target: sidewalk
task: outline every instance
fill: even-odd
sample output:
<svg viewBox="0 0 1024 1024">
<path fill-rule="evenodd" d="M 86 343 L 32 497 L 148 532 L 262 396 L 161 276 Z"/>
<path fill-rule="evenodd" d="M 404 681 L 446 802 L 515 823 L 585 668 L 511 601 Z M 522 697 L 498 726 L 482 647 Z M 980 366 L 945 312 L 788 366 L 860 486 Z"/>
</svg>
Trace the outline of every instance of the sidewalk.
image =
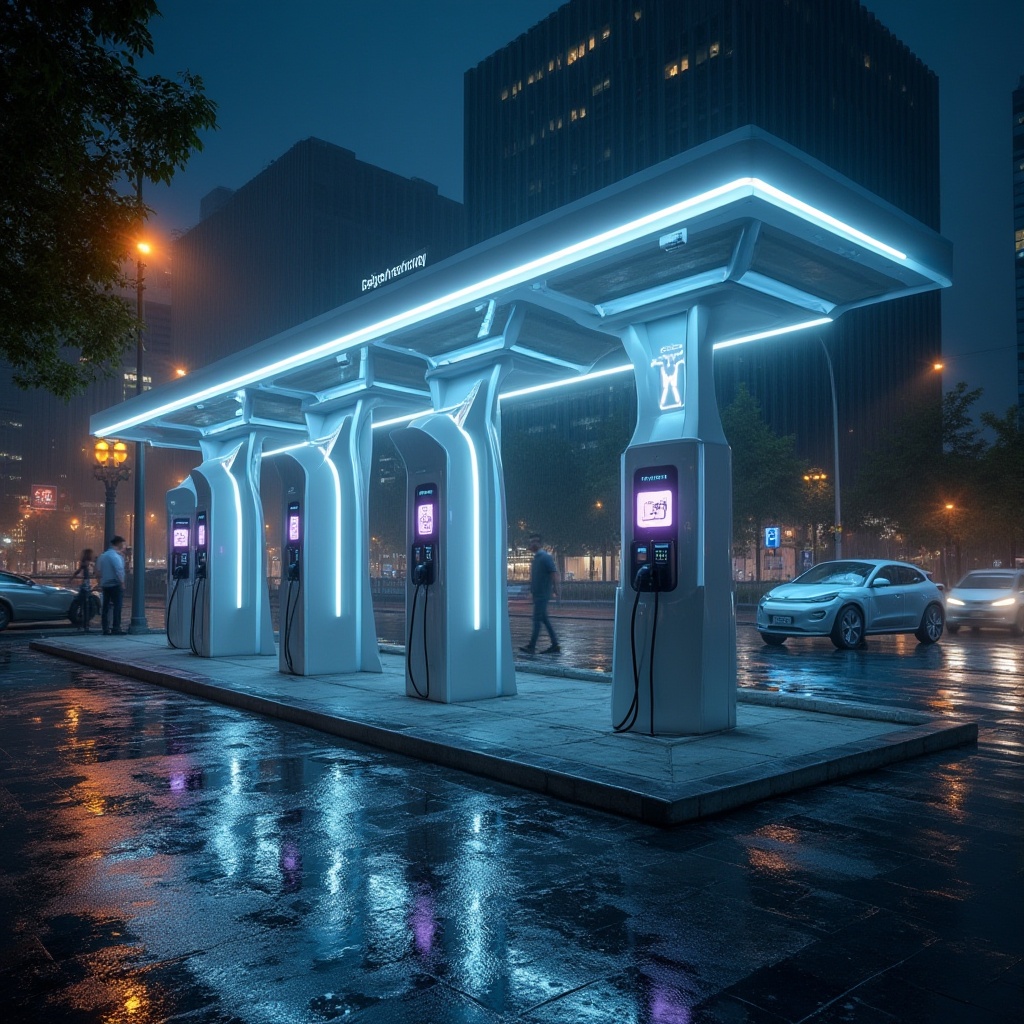
<svg viewBox="0 0 1024 1024">
<path fill-rule="evenodd" d="M 746 804 L 977 740 L 977 723 L 740 689 L 736 730 L 696 737 L 652 737 L 636 733 L 614 735 L 609 722 L 610 680 L 606 674 L 517 664 L 518 696 L 454 705 L 421 702 L 404 696 L 404 661 L 399 648 L 383 647 L 384 673 L 299 677 L 279 673 L 276 658 L 250 656 L 204 660 L 168 647 L 163 633 L 113 637 L 79 635 L 33 641 L 34 650 L 309 727 L 338 736 L 663 827 L 712 815 Z"/>
</svg>

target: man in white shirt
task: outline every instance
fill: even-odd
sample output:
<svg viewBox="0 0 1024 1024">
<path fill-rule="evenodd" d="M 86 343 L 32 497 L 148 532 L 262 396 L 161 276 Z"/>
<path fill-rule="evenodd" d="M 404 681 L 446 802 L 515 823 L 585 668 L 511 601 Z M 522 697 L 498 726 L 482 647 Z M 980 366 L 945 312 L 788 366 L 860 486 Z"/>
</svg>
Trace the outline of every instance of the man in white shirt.
<svg viewBox="0 0 1024 1024">
<path fill-rule="evenodd" d="M 122 536 L 113 536 L 110 541 L 109 546 L 99 557 L 96 562 L 96 571 L 99 578 L 102 594 L 101 624 L 103 635 L 122 635 L 121 622 L 122 607 L 125 581 L 125 565 L 123 555 L 125 542 Z"/>
</svg>

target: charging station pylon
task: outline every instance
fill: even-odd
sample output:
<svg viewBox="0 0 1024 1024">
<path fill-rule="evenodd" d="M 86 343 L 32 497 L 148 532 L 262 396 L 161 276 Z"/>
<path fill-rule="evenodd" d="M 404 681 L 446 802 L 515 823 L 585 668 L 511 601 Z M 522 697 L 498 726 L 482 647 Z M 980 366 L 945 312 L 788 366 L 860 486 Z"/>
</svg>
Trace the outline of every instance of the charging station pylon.
<svg viewBox="0 0 1024 1024">
<path fill-rule="evenodd" d="M 294 546 L 299 560 L 290 580 L 288 564 L 283 564 L 280 606 L 279 663 L 282 671 L 300 675 L 382 671 L 370 589 L 368 496 L 372 446 L 372 411 L 379 400 L 363 397 L 336 411 L 306 417 L 312 444 L 294 448 L 277 462 L 283 485 L 285 535 L 282 539 L 282 552 Z M 289 505 L 296 506 L 298 537 L 288 537 Z"/>
<path fill-rule="evenodd" d="M 194 580 L 192 631 L 194 652 L 204 657 L 275 654 L 267 584 L 264 520 L 259 491 L 262 434 L 251 433 L 228 441 L 201 440 L 203 462 L 190 473 L 196 493 L 197 520 L 201 511 L 206 513 L 208 559 L 205 579 Z"/>
<path fill-rule="evenodd" d="M 635 433 L 622 458 L 622 579 L 616 594 L 612 695 L 612 727 L 659 735 L 697 735 L 735 727 L 736 680 L 735 621 L 731 576 L 731 457 L 718 412 L 712 373 L 712 343 L 708 333 L 709 309 L 696 305 L 684 313 L 626 328 L 621 338 L 633 362 L 637 388 L 638 414 Z M 630 568 L 646 538 L 636 506 L 636 480 L 646 475 L 657 478 L 661 467 L 678 488 L 672 496 L 678 531 L 673 553 L 674 587 L 665 590 L 635 589 Z"/>
<path fill-rule="evenodd" d="M 174 524 L 176 520 L 189 523 L 185 556 L 187 568 L 184 574 L 175 578 L 171 569 L 173 557 L 169 552 L 165 621 L 167 638 L 169 646 L 180 649 L 189 649 L 194 581 L 194 520 L 196 509 L 196 487 L 189 477 L 179 485 L 166 493 L 166 506 L 169 546 L 173 546 Z"/>
<path fill-rule="evenodd" d="M 437 370 L 427 374 L 436 410 L 391 433 L 406 466 L 408 479 L 407 521 L 409 558 L 411 564 L 417 542 L 416 523 L 417 488 L 431 491 L 432 514 L 437 524 L 430 584 L 415 583 L 411 571 L 407 579 L 406 635 L 408 644 L 406 694 L 440 702 L 469 701 L 516 694 L 507 599 L 507 533 L 497 420 L 498 388 L 509 367 L 506 361 L 489 359 L 469 361 L 457 372 Z"/>
</svg>

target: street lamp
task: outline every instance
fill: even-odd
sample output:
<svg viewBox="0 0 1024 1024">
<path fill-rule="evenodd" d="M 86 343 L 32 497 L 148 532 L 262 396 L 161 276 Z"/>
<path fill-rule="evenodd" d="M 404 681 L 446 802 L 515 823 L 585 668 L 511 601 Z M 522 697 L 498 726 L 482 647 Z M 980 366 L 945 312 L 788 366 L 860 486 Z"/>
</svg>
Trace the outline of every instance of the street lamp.
<svg viewBox="0 0 1024 1024">
<path fill-rule="evenodd" d="M 135 443 L 135 469 L 133 540 L 133 588 L 129 633 L 149 632 L 145 614 L 145 568 L 146 564 L 145 543 L 145 451 L 144 442 L 140 440 Z M 144 275 L 145 265 L 142 261 L 142 256 L 151 254 L 151 245 L 141 240 L 137 245 L 137 301 L 136 396 L 143 393 L 144 311 Z M 138 192 L 141 198 L 141 176 L 137 180 Z"/>
<path fill-rule="evenodd" d="M 71 562 L 73 568 L 75 565 L 75 557 L 76 547 L 75 540 L 80 523 L 77 517 L 72 517 L 69 523 L 69 527 L 72 533 L 72 545 Z"/>
<path fill-rule="evenodd" d="M 954 530 L 954 521 L 957 510 L 955 504 L 947 501 L 944 505 L 946 532 L 946 541 L 944 548 L 943 569 L 947 585 L 951 585 L 953 581 L 949 573 L 948 556 L 949 549 L 952 547 L 955 561 L 956 580 L 960 578 L 961 572 L 961 558 L 959 541 Z"/>
<path fill-rule="evenodd" d="M 836 560 L 842 559 L 842 528 L 839 457 L 839 439 L 837 401 L 835 381 L 831 356 L 823 338 L 818 337 L 826 359 L 829 377 L 832 407 L 834 474 L 834 556 Z"/>
<path fill-rule="evenodd" d="M 119 482 L 130 478 L 130 469 L 124 465 L 128 454 L 127 445 L 122 441 L 99 439 L 94 446 L 95 464 L 93 468 L 94 478 L 102 482 L 105 488 L 104 546 L 115 535 L 116 489 Z"/>
<path fill-rule="evenodd" d="M 811 469 L 803 475 L 803 480 L 807 485 L 812 499 L 809 503 L 809 509 L 812 519 L 811 525 L 812 539 L 812 555 L 813 563 L 817 565 L 818 514 L 821 510 L 813 499 L 820 496 L 827 486 L 827 474 L 819 469 Z"/>
</svg>

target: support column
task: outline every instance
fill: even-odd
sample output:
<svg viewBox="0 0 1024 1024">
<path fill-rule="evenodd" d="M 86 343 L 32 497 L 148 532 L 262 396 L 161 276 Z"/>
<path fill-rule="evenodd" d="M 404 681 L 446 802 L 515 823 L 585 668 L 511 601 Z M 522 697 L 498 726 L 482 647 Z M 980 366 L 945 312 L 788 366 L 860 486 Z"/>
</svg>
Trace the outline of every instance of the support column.
<svg viewBox="0 0 1024 1024">
<path fill-rule="evenodd" d="M 195 618 L 191 632 L 197 654 L 207 657 L 254 654 L 269 655 L 276 654 L 269 605 L 263 511 L 259 491 L 263 436 L 252 432 L 229 440 L 203 439 L 200 444 L 204 462 L 190 473 L 196 490 L 197 533 L 201 514 L 206 513 L 207 548 L 206 576 L 195 580 Z"/>
<path fill-rule="evenodd" d="M 287 563 L 283 567 L 280 604 L 280 670 L 300 675 L 382 671 L 373 611 L 369 572 L 369 481 L 372 457 L 372 409 L 380 403 L 378 398 L 363 398 L 342 409 L 306 416 L 312 444 L 291 450 L 278 464 L 284 485 L 285 531 L 281 551 L 286 551 L 290 542 L 287 532 L 289 506 L 297 505 L 300 528 L 298 548 L 299 564 L 290 581 Z"/>
<path fill-rule="evenodd" d="M 443 702 L 467 701 L 514 694 L 516 690 L 507 602 L 507 547 L 504 484 L 501 464 L 498 402 L 499 386 L 511 367 L 507 358 L 489 358 L 432 371 L 428 376 L 434 408 L 452 411 L 430 413 L 391 434 L 408 470 L 408 522 L 410 569 L 407 585 L 407 636 L 411 636 L 407 663 L 406 694 Z M 430 548 L 431 584 L 414 582 L 415 548 Z M 431 508 L 429 515 L 437 524 L 428 544 L 418 544 L 417 504 Z"/>
<path fill-rule="evenodd" d="M 634 365 L 638 402 L 637 429 L 622 459 L 622 569 L 616 604 L 611 721 L 615 728 L 670 735 L 705 733 L 735 727 L 735 620 L 731 576 L 731 456 L 721 425 L 714 390 L 708 308 L 695 306 L 683 314 L 629 327 L 621 339 Z"/>
</svg>

